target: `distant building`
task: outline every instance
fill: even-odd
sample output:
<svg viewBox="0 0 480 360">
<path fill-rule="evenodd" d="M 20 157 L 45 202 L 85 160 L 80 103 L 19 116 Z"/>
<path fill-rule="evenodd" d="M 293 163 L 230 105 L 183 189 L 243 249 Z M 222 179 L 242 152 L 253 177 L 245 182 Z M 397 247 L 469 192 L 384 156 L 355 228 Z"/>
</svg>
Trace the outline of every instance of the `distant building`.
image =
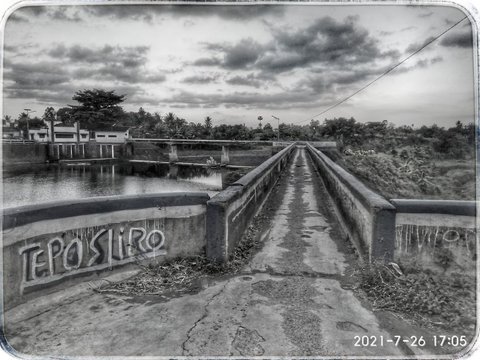
<svg viewBox="0 0 480 360">
<path fill-rule="evenodd" d="M 37 129 L 29 129 L 28 134 L 28 140 L 45 143 L 49 142 L 55 144 L 67 144 L 86 143 L 93 141 L 99 144 L 108 144 L 113 145 L 125 143 L 130 138 L 130 128 L 120 126 L 104 127 L 98 127 L 94 130 L 79 129 L 79 123 L 76 122 L 70 126 L 59 121 L 49 122 L 48 126 Z M 3 138 L 22 138 L 22 131 L 16 130 L 4 127 Z"/>
<path fill-rule="evenodd" d="M 91 131 L 91 136 L 92 140 L 94 140 L 98 143 L 112 144 L 125 143 L 128 139 L 130 135 L 130 129 L 127 127 L 116 126 L 109 128 L 104 128 L 93 131 Z"/>
<path fill-rule="evenodd" d="M 72 125 L 66 125 L 62 123 L 56 122 L 53 125 L 51 132 L 54 134 L 53 142 L 57 143 L 79 143 L 86 142 L 90 141 L 89 131 L 84 129 L 78 129 L 79 125 L 77 121 Z"/>
<path fill-rule="evenodd" d="M 50 141 L 49 132 L 48 128 L 44 127 L 46 128 L 36 129 L 29 129 L 28 134 L 28 140 L 32 140 L 38 142 L 45 142 L 45 143 Z"/>
<path fill-rule="evenodd" d="M 22 135 L 21 130 L 13 128 L 14 127 L 3 126 L 2 129 L 2 138 L 5 139 L 23 139 Z"/>
</svg>

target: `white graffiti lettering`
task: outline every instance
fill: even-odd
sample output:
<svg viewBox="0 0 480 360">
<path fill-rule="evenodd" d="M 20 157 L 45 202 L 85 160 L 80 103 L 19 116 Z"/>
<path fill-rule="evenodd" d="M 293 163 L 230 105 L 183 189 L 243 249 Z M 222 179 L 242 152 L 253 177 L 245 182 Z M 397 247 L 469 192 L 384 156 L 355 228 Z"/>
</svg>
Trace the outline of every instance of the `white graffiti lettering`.
<svg viewBox="0 0 480 360">
<path fill-rule="evenodd" d="M 39 283 L 46 283 L 62 277 L 95 270 L 113 267 L 140 259 L 166 254 L 165 247 L 165 235 L 161 230 L 141 227 L 134 227 L 122 226 L 116 230 L 112 228 L 80 229 L 57 235 L 45 242 L 36 242 L 23 246 L 18 250 L 23 262 L 23 286 L 30 286 Z M 41 248 L 46 245 L 46 249 Z"/>
</svg>

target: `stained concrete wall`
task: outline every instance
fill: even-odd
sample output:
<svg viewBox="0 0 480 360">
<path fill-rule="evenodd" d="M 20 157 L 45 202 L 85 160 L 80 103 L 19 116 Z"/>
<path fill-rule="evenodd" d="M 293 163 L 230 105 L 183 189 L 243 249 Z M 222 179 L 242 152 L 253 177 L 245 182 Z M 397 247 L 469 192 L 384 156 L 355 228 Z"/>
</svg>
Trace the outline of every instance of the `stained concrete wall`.
<svg viewBox="0 0 480 360">
<path fill-rule="evenodd" d="M 340 166 L 336 164 L 323 153 L 307 143 L 308 151 L 336 207 L 336 211 L 343 228 L 362 255 L 370 259 L 392 260 L 394 252 L 395 226 L 395 207 L 381 196 L 368 188 L 356 178 Z"/>
<path fill-rule="evenodd" d="M 5 209 L 3 217 L 3 288 L 4 304 L 7 309 L 42 293 L 52 291 L 59 287 L 66 287 L 73 283 L 97 276 L 103 272 L 116 270 L 125 265 L 143 262 L 160 262 L 179 256 L 189 256 L 203 253 L 206 241 L 206 204 L 210 196 L 202 193 L 172 193 L 129 196 L 121 196 L 48 203 L 39 205 Z"/>
<path fill-rule="evenodd" d="M 477 232 L 476 213 L 476 201 L 417 200 L 413 199 L 391 199 L 392 204 L 396 207 L 396 223 L 395 260 L 400 262 L 409 261 L 420 262 L 424 267 L 438 268 L 438 270 L 452 269 L 456 271 L 470 271 L 474 274 L 476 267 L 476 244 Z M 444 263 L 447 257 L 451 260 L 450 264 Z"/>
<path fill-rule="evenodd" d="M 275 184 L 278 179 L 280 174 L 286 166 L 295 148 L 295 144 L 292 144 L 267 160 L 211 199 L 207 204 L 207 257 L 213 261 L 222 262 L 228 261 L 229 257 L 242 237 L 250 222 L 257 212 Z"/>
<path fill-rule="evenodd" d="M 54 161 L 64 159 L 103 158 L 122 159 L 129 158 L 131 154 L 129 154 L 127 144 L 111 143 L 98 143 L 94 141 L 90 141 L 77 144 L 72 142 L 71 144 L 58 142 L 48 144 L 48 160 Z"/>
<path fill-rule="evenodd" d="M 2 160 L 4 165 L 23 164 L 45 163 L 48 158 L 48 153 L 47 144 L 33 143 L 7 143 L 3 142 L 2 145 Z"/>
</svg>

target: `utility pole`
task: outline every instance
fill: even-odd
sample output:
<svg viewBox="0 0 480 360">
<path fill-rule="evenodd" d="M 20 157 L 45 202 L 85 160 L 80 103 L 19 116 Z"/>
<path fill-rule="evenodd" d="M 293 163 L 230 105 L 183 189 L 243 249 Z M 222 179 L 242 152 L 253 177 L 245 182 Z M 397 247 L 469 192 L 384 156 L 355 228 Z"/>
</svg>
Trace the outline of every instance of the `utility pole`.
<svg viewBox="0 0 480 360">
<path fill-rule="evenodd" d="M 272 118 L 276 119 L 278 123 L 278 130 L 277 137 L 277 141 L 280 141 L 280 132 L 279 123 L 280 119 L 277 117 L 272 115 Z"/>
<path fill-rule="evenodd" d="M 26 116 L 27 124 L 27 140 L 29 140 L 29 114 L 35 112 L 37 111 L 35 111 L 27 108 L 23 110 L 26 112 L 27 118 Z"/>
</svg>

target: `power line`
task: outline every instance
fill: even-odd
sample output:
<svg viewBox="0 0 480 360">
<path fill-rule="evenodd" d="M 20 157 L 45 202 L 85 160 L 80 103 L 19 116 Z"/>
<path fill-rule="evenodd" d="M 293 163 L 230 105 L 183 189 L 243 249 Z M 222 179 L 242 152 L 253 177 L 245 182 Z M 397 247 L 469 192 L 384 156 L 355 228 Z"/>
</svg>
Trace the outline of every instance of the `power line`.
<svg viewBox="0 0 480 360">
<path fill-rule="evenodd" d="M 340 105 L 359 93 L 380 79 L 385 76 L 405 62 L 428 46 L 449 31 L 459 24 L 469 16 L 465 16 L 440 34 L 425 43 L 418 49 L 395 65 L 384 72 L 376 78 L 356 91 L 352 94 L 331 106 L 319 113 L 313 116 L 308 119 L 300 121 L 299 123 L 302 123 L 306 121 L 310 120 L 323 114 Z"/>
</svg>

